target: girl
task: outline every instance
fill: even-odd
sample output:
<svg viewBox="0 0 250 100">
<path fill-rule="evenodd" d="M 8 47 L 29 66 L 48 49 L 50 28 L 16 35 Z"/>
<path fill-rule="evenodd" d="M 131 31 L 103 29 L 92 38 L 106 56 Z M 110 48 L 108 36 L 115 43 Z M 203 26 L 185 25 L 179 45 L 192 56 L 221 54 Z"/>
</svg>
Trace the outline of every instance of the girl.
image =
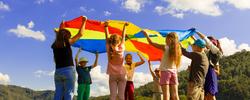
<svg viewBox="0 0 250 100">
<path fill-rule="evenodd" d="M 153 100 L 162 100 L 162 94 L 161 96 L 162 92 L 160 84 L 160 76 L 161 78 L 160 73 L 160 71 L 157 67 L 154 71 L 153 73 L 152 67 L 150 61 L 148 61 L 149 69 L 151 74 L 153 78 L 154 89 L 153 90 Z"/>
<path fill-rule="evenodd" d="M 137 54 L 139 57 L 141 61 L 139 62 L 132 62 L 132 56 L 131 54 L 127 54 L 125 57 L 126 65 L 125 63 L 125 68 L 127 72 L 127 81 L 125 91 L 125 100 L 134 100 L 134 90 L 133 77 L 136 66 L 137 67 L 141 65 L 145 62 L 141 55 L 138 53 Z"/>
<path fill-rule="evenodd" d="M 127 23 L 125 23 L 123 28 L 122 37 L 116 34 L 112 34 L 108 39 L 109 32 L 108 27 L 108 22 L 105 22 L 105 31 L 106 41 L 106 45 L 108 60 L 107 73 L 109 76 L 109 80 L 110 96 L 110 100 L 116 100 L 117 94 L 117 90 L 118 92 L 118 96 L 119 100 L 124 100 L 124 93 L 125 89 L 126 81 L 125 77 L 126 73 L 124 66 L 124 58 L 123 60 L 124 55 L 125 45 L 124 46 L 125 40 L 125 35 Z"/>
<path fill-rule="evenodd" d="M 86 17 L 82 17 L 82 25 L 80 31 L 79 29 L 79 33 L 72 38 L 70 38 L 71 36 L 70 32 L 68 30 L 64 29 L 63 28 L 63 22 L 61 23 L 60 28 L 58 32 L 56 30 L 56 38 L 54 42 L 51 47 L 52 47 L 54 56 L 54 60 L 56 65 L 55 67 L 56 67 L 54 78 L 55 82 L 55 93 L 54 100 L 62 100 L 63 97 L 66 100 L 72 100 L 74 95 L 75 77 L 75 71 L 73 67 L 74 66 L 73 61 L 71 46 L 73 44 L 83 35 L 87 18 Z"/>
<path fill-rule="evenodd" d="M 196 33 L 201 37 L 201 38 L 205 40 L 207 45 L 206 46 L 207 48 L 206 53 L 207 51 L 207 55 L 209 62 L 209 68 L 207 74 L 206 73 L 205 85 L 204 90 L 205 88 L 205 100 L 216 100 L 216 98 L 215 96 L 218 92 L 218 82 L 217 75 L 219 75 L 219 59 L 222 57 L 223 53 L 221 48 L 220 45 L 219 41 L 212 37 L 207 37 L 203 34 L 199 32 Z"/>
<path fill-rule="evenodd" d="M 159 44 L 155 43 L 152 42 L 149 37 L 145 31 L 143 31 L 143 32 L 146 37 L 148 42 L 153 46 L 163 51 L 164 51 L 163 57 L 161 61 L 160 67 L 161 75 L 160 82 L 163 93 L 163 99 L 165 100 L 169 100 L 170 98 L 170 92 L 171 94 L 171 100 L 179 100 L 178 91 L 178 86 L 177 69 L 180 65 L 181 57 L 182 54 L 180 45 L 179 44 L 179 40 L 177 34 L 173 32 L 169 33 L 166 37 L 166 45 Z"/>
<path fill-rule="evenodd" d="M 90 85 L 92 82 L 90 74 L 91 69 L 96 67 L 98 62 L 98 53 L 96 53 L 96 56 L 94 64 L 90 66 L 86 66 L 87 62 L 88 64 L 88 59 L 84 57 L 80 58 L 79 63 L 78 61 L 78 57 L 81 51 L 80 47 L 75 57 L 76 71 L 77 69 L 78 77 L 78 87 L 77 94 L 78 92 L 77 100 L 89 100 L 90 92 Z"/>
</svg>

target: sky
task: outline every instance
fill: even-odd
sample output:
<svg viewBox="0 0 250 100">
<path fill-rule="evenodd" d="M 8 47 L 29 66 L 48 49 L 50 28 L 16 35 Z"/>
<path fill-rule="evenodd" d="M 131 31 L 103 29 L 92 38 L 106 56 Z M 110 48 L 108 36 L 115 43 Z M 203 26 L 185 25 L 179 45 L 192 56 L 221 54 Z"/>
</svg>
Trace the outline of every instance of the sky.
<svg viewBox="0 0 250 100">
<path fill-rule="evenodd" d="M 211 35 L 219 39 L 225 56 L 231 55 L 244 49 L 250 50 L 249 28 L 250 24 L 250 0 L 0 0 L 0 75 L 0 84 L 12 85 L 16 85 L 29 88 L 36 90 L 54 90 L 54 82 L 53 78 L 55 67 L 53 60 L 53 54 L 50 46 L 55 37 L 54 28 L 58 27 L 62 20 L 69 20 L 81 16 L 86 16 L 90 19 L 92 19 L 104 21 L 109 19 L 116 20 L 123 20 L 131 22 L 140 27 L 155 30 L 166 29 L 185 30 L 193 27 L 207 35 Z M 95 96 L 104 95 L 109 93 L 108 86 L 108 77 L 105 72 L 106 72 L 107 59 L 106 54 L 100 54 L 98 66 L 91 73 L 93 81 L 91 92 L 91 96 Z M 135 86 L 138 87 L 152 81 L 147 64 L 144 64 L 136 69 L 135 78 Z M 92 64 L 94 60 L 94 54 L 82 51 L 81 56 L 85 56 L 90 60 L 89 64 Z M 185 69 L 191 61 L 183 56 L 181 70 Z M 134 61 L 139 61 L 138 57 L 133 52 Z M 155 68 L 158 66 L 160 62 L 153 62 Z M 72 48 L 74 56 L 78 48 Z"/>
</svg>

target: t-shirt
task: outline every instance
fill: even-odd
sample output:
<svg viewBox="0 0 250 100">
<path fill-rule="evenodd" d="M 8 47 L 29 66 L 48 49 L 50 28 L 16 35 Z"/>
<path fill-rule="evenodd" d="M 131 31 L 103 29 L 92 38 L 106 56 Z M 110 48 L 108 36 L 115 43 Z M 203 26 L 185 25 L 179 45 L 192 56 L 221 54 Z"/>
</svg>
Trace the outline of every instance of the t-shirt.
<svg viewBox="0 0 250 100">
<path fill-rule="evenodd" d="M 161 60 L 160 67 L 158 68 L 162 71 L 168 71 L 166 70 L 171 69 L 176 68 L 175 64 L 172 62 L 168 60 L 169 52 L 169 47 L 167 46 L 166 45 L 165 50 L 163 56 Z"/>
<path fill-rule="evenodd" d="M 115 51 L 114 49 L 112 53 L 109 47 L 109 44 L 106 45 L 107 53 L 111 53 L 111 59 L 108 63 L 107 70 L 107 74 L 112 75 L 122 75 L 126 74 L 126 72 L 124 66 L 124 53 L 125 47 L 124 43 L 122 43 L 117 47 L 119 48 L 115 48 Z"/>
<path fill-rule="evenodd" d="M 72 52 L 69 42 L 66 42 L 66 46 L 62 48 L 54 48 L 54 46 L 53 45 L 54 45 L 56 44 L 53 44 L 52 46 L 54 56 L 54 60 L 56 65 L 56 69 L 62 68 L 70 66 L 74 66 L 73 61 Z"/>
<path fill-rule="evenodd" d="M 92 66 L 80 67 L 82 66 L 77 66 L 76 68 L 78 75 L 78 84 L 91 84 L 92 82 L 90 74 L 90 72 L 92 68 Z"/>
<path fill-rule="evenodd" d="M 187 52 L 183 47 L 182 50 L 183 55 L 191 59 L 192 60 L 191 63 L 190 67 L 191 67 L 190 73 L 189 76 L 189 81 L 193 82 L 197 85 L 202 86 L 204 85 L 205 79 L 208 69 L 209 64 L 207 56 L 205 52 Z"/>
<path fill-rule="evenodd" d="M 136 63 L 133 63 L 130 65 L 125 64 L 125 68 L 127 73 L 127 81 L 133 81 L 133 77 L 135 69 L 136 65 L 135 67 Z"/>
</svg>

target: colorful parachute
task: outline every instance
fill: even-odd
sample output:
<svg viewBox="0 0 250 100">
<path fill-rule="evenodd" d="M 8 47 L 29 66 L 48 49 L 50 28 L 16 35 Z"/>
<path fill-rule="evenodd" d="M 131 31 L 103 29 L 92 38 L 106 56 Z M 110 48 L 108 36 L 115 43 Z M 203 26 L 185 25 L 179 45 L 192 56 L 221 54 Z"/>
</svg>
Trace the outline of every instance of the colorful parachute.
<svg viewBox="0 0 250 100">
<path fill-rule="evenodd" d="M 86 23 L 84 35 L 72 46 L 77 47 L 84 49 L 83 50 L 94 53 L 95 52 L 104 53 L 106 52 L 106 48 L 105 44 L 106 44 L 104 29 L 104 22 L 94 20 L 90 20 L 88 19 Z M 148 43 L 145 37 L 141 31 L 142 31 L 142 29 L 132 23 L 128 23 L 130 24 L 127 26 L 126 37 L 126 41 L 125 43 L 126 51 L 133 52 L 140 52 L 143 56 L 149 60 L 153 61 L 157 61 L 161 59 L 163 51 L 160 50 L 148 44 Z M 186 48 L 195 41 L 194 40 L 194 39 L 190 37 L 195 33 L 195 29 L 185 30 L 161 30 L 157 31 L 145 29 L 145 30 L 149 35 L 153 42 L 164 44 L 165 42 L 165 36 L 170 32 L 175 32 L 179 35 L 179 39 Z M 77 34 L 82 24 L 82 16 L 72 20 L 64 22 L 64 28 L 68 29 L 71 33 L 72 37 Z M 125 22 L 126 21 L 110 20 L 109 21 L 109 33 L 112 34 L 116 34 L 121 35 L 122 33 L 122 29 Z"/>
</svg>

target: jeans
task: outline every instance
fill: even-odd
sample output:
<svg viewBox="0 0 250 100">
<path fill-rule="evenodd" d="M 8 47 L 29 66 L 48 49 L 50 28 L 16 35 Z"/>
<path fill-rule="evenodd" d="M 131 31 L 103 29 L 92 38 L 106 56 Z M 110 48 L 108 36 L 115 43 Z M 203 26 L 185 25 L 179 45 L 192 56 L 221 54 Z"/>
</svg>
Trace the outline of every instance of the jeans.
<svg viewBox="0 0 250 100">
<path fill-rule="evenodd" d="M 75 70 L 73 66 L 71 66 L 67 67 L 58 69 L 56 69 L 54 77 L 55 85 L 55 93 L 54 100 L 63 100 L 61 99 L 68 100 L 73 100 L 74 95 L 75 81 L 76 81 Z"/>
</svg>

